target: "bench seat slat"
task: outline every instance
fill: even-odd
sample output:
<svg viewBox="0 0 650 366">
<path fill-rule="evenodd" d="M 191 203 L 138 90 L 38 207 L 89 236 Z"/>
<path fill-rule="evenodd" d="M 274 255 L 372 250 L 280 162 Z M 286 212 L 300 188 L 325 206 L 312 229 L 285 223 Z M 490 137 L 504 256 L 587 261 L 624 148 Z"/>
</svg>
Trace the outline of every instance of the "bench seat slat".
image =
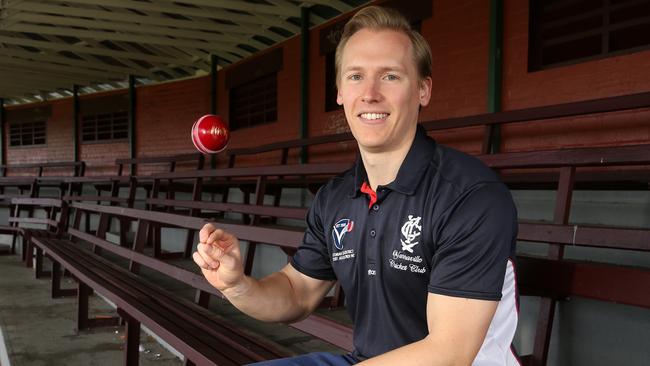
<svg viewBox="0 0 650 366">
<path fill-rule="evenodd" d="M 222 322 L 205 317 L 203 313 L 197 311 L 198 305 L 191 303 L 182 303 L 176 300 L 176 296 L 160 287 L 153 284 L 143 278 L 132 273 L 69 242 L 65 241 L 58 241 L 59 248 L 86 263 L 87 270 L 100 272 L 105 275 L 106 279 L 138 300 L 151 311 L 168 320 L 174 325 L 183 329 L 186 333 L 191 335 L 199 342 L 222 353 L 237 364 L 248 363 L 252 361 L 261 361 L 265 359 L 278 357 L 278 353 L 270 353 L 244 337 L 239 333 L 222 326 Z"/>
<path fill-rule="evenodd" d="M 67 232 L 75 237 L 98 246 L 124 258 L 130 260 L 147 267 L 153 269 L 170 277 L 189 284 L 200 290 L 208 292 L 219 297 L 224 297 L 221 293 L 208 283 L 203 276 L 164 262 L 141 253 L 136 252 L 132 250 L 115 244 L 79 230 L 70 228 Z"/>
<path fill-rule="evenodd" d="M 302 208 L 281 207 L 231 203 L 178 200 L 156 198 L 146 199 L 146 203 L 171 207 L 193 208 L 198 209 L 240 213 L 285 218 L 299 219 L 304 220 L 308 209 Z"/>
<path fill-rule="evenodd" d="M 75 275 L 94 288 L 101 287 L 99 291 L 116 303 L 120 307 L 165 339 L 185 354 L 194 355 L 192 358 L 206 364 L 215 364 L 213 360 L 217 360 L 220 365 L 233 365 L 260 360 L 259 358 L 243 357 L 239 349 L 236 353 L 225 344 L 212 337 L 206 337 L 204 332 L 189 329 L 187 322 L 182 322 L 182 325 L 175 325 L 173 320 L 179 321 L 179 313 L 169 314 L 170 308 L 165 309 L 160 302 L 153 301 L 156 296 L 151 293 L 150 285 L 144 286 L 145 281 L 123 269 L 98 257 L 97 256 L 66 241 L 56 241 L 38 240 L 38 244 L 52 257 L 59 261 Z M 163 293 L 165 300 L 174 296 Z"/>
</svg>

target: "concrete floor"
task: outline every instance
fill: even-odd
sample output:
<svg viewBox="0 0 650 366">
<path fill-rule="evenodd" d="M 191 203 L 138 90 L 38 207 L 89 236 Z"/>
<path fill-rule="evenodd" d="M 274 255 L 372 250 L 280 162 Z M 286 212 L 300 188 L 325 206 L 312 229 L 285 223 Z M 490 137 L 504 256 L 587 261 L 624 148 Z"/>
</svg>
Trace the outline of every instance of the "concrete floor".
<svg viewBox="0 0 650 366">
<path fill-rule="evenodd" d="M 10 366 L 36 366 L 47 365 L 58 366 L 95 365 L 99 366 L 118 365 L 123 364 L 123 327 L 105 327 L 77 333 L 75 329 L 76 319 L 76 297 L 54 299 L 50 297 L 50 278 L 35 279 L 33 270 L 24 267 L 19 255 L 1 255 L 0 260 L 0 327 L 4 340 Z M 285 325 L 264 323 L 247 317 L 226 302 L 212 298 L 210 309 L 224 318 L 259 336 L 273 341 L 291 353 L 299 354 L 318 351 L 343 352 L 335 347 Z M 182 365 L 182 360 L 143 331 L 141 338 L 140 365 Z M 194 292 L 176 281 L 167 281 L 159 275 L 145 269 L 141 274 L 181 296 L 191 299 Z M 115 309 L 99 296 L 92 296 L 90 316 L 116 316 Z M 63 288 L 72 288 L 77 285 L 71 278 L 63 278 Z M 346 316 L 341 310 L 333 314 L 336 318 L 345 320 Z M 0 366 L 6 366 L 2 360 L 3 347 L 0 343 Z M 176 263 L 180 266 L 191 268 L 192 263 Z"/>
<path fill-rule="evenodd" d="M 34 279 L 33 271 L 23 266 L 18 256 L 0 256 L 0 323 L 9 360 L 11 366 L 24 366 L 121 365 L 123 358 L 123 327 L 108 327 L 79 332 L 75 332 L 76 316 L 76 297 L 54 299 L 50 297 L 50 279 Z M 181 360 L 165 349 L 150 336 L 142 333 L 140 365 L 182 365 Z M 115 310 L 98 296 L 92 296 L 90 303 L 91 314 L 95 316 L 115 316 Z M 70 279 L 64 279 L 64 287 L 72 288 L 76 284 Z"/>
</svg>

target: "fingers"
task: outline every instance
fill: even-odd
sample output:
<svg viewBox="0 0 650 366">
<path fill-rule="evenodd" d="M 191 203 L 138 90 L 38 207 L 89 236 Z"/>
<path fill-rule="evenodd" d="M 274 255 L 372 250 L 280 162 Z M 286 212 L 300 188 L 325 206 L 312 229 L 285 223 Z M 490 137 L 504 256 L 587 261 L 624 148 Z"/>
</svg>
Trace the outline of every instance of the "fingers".
<svg viewBox="0 0 650 366">
<path fill-rule="evenodd" d="M 236 238 L 231 234 L 221 229 L 217 229 L 213 230 L 203 243 L 208 244 L 215 244 L 225 250 L 229 247 L 235 242 Z"/>
<path fill-rule="evenodd" d="M 218 269 L 220 264 L 219 259 L 223 254 L 223 250 L 222 250 L 217 247 L 210 245 L 200 243 L 197 247 L 197 251 L 193 254 L 193 258 L 196 264 L 202 268 L 207 270 L 210 269 L 214 270 Z"/>
<path fill-rule="evenodd" d="M 215 231 L 217 229 L 212 224 L 208 223 L 203 226 L 199 233 L 199 242 L 204 243 L 206 242 L 211 233 Z"/>
<path fill-rule="evenodd" d="M 201 256 L 198 251 L 196 252 L 194 252 L 192 256 L 195 263 L 201 268 L 205 270 L 209 270 L 211 269 L 209 265 L 207 263 Z"/>
</svg>

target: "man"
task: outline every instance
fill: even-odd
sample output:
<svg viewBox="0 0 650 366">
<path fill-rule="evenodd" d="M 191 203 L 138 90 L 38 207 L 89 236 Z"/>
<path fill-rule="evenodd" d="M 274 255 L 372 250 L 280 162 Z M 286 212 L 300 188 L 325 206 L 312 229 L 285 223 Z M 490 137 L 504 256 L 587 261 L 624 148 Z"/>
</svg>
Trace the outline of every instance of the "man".
<svg viewBox="0 0 650 366">
<path fill-rule="evenodd" d="M 518 363 L 510 348 L 517 321 L 513 259 L 517 225 L 515 208 L 508 190 L 488 168 L 475 158 L 436 144 L 417 124 L 419 109 L 428 104 L 431 96 L 431 51 L 422 36 L 411 30 L 407 21 L 395 11 L 372 6 L 359 11 L 346 26 L 336 53 L 338 103 L 343 105 L 348 123 L 359 147 L 360 158 L 352 169 L 333 179 L 320 189 L 309 211 L 303 244 L 288 265 L 278 272 L 259 280 L 244 276 L 238 241 L 234 236 L 209 224 L 201 230 L 199 246 L 194 258 L 208 281 L 217 288 L 240 310 L 262 321 L 292 322 L 309 316 L 337 280 L 343 286 L 347 301 L 346 307 L 354 323 L 354 353 L 340 356 L 319 353 L 264 363 L 270 365 L 346 365 L 360 362 L 364 365 L 513 365 Z"/>
</svg>

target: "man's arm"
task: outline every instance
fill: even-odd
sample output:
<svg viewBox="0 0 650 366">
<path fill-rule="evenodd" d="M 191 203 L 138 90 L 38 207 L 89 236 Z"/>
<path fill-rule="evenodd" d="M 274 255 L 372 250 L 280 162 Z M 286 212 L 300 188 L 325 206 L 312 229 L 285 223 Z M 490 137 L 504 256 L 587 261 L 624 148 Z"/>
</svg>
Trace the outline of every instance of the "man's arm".
<svg viewBox="0 0 650 366">
<path fill-rule="evenodd" d="M 246 314 L 263 321 L 270 321 L 293 322 L 306 317 L 316 308 L 335 282 L 315 279 L 300 273 L 289 264 L 279 271 L 259 280 L 244 275 L 242 259 L 238 239 L 231 234 L 215 227 L 211 224 L 206 224 L 199 233 L 199 244 L 197 250 L 193 255 L 194 261 L 201 269 L 208 282 L 223 293 L 233 305 Z"/>
<path fill-rule="evenodd" d="M 407 345 L 363 362 L 359 365 L 369 366 L 374 365 L 400 365 L 405 366 L 425 365 L 429 366 L 448 365 L 471 365 L 482 344 L 498 304 L 496 301 L 470 299 L 429 293 L 427 304 L 427 319 L 429 334 L 422 340 Z"/>
</svg>

